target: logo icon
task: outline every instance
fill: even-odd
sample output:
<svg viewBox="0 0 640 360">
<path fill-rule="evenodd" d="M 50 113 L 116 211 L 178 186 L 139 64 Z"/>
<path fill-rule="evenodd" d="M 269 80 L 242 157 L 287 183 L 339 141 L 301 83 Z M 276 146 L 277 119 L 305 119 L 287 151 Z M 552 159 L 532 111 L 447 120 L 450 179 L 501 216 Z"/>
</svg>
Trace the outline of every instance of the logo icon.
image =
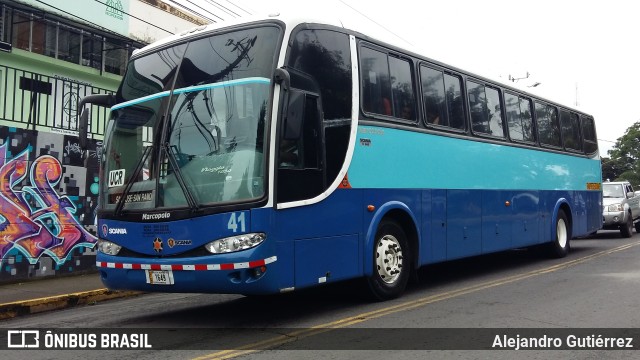
<svg viewBox="0 0 640 360">
<path fill-rule="evenodd" d="M 39 336 L 40 334 L 38 330 L 9 330 L 7 334 L 8 348 L 39 348 Z"/>
<path fill-rule="evenodd" d="M 167 242 L 168 246 L 171 248 L 173 248 L 175 244 L 176 244 L 174 239 L 173 238 L 169 238 Z"/>
<path fill-rule="evenodd" d="M 103 224 L 102 227 L 102 232 L 104 237 L 106 237 L 108 233 L 108 226 L 105 224 Z"/>
<path fill-rule="evenodd" d="M 162 251 L 163 249 L 163 244 L 162 239 L 158 238 L 154 238 L 156 239 L 153 242 L 153 249 L 158 253 Z"/>
</svg>

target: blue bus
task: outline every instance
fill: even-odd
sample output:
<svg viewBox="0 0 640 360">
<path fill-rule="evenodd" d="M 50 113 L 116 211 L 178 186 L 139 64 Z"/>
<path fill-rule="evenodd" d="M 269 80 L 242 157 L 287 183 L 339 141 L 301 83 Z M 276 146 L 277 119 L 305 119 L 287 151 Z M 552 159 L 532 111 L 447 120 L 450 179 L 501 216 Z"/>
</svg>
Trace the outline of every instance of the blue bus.
<svg viewBox="0 0 640 360">
<path fill-rule="evenodd" d="M 108 106 L 111 111 L 101 155 L 101 178 L 99 195 L 97 263 L 102 280 L 108 288 L 168 292 L 263 294 L 279 293 L 361 277 L 375 299 L 392 299 L 402 294 L 412 273 L 423 265 L 535 245 L 545 246 L 552 256 L 566 256 L 572 238 L 596 232 L 602 225 L 601 170 L 594 119 L 588 114 L 451 66 L 358 32 L 346 19 L 332 21 L 277 15 L 235 23 L 207 25 L 156 43 L 134 53 L 116 95 L 86 96 L 79 105 Z M 88 110 L 80 118 L 80 134 L 87 127 Z"/>
</svg>

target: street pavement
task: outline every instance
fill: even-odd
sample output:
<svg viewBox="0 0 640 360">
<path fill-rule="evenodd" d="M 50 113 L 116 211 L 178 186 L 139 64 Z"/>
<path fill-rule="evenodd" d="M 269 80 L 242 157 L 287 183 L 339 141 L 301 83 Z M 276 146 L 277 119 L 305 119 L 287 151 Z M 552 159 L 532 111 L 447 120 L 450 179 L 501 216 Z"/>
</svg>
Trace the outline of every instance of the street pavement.
<svg viewBox="0 0 640 360">
<path fill-rule="evenodd" d="M 100 301 L 129 296 L 134 296 L 142 293 L 131 291 L 111 291 L 105 288 L 100 279 L 99 272 L 85 274 L 53 277 L 23 282 L 0 285 L 0 319 L 6 319 L 18 316 L 46 311 L 57 310 L 73 306 L 84 305 L 90 305 Z"/>
</svg>

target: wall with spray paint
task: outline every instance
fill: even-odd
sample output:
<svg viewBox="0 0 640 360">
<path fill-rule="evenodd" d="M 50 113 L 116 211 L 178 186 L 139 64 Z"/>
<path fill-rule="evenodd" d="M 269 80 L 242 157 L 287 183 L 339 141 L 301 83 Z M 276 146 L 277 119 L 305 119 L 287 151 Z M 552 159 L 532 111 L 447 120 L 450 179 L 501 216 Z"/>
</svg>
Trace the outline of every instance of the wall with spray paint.
<svg viewBox="0 0 640 360">
<path fill-rule="evenodd" d="M 87 156 L 82 156 L 76 136 L 21 129 L 2 126 L 0 130 L 0 283 L 47 276 L 58 275 L 95 269 L 95 213 L 99 180 L 97 151 L 102 147 L 101 140 L 90 140 L 90 149 Z"/>
</svg>

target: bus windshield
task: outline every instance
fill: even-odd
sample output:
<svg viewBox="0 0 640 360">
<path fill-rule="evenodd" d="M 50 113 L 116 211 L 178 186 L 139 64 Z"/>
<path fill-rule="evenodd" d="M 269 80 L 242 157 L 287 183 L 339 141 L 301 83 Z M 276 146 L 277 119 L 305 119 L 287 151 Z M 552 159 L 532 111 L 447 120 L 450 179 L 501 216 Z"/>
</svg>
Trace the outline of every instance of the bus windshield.
<svg viewBox="0 0 640 360">
<path fill-rule="evenodd" d="M 250 200 L 264 196 L 266 129 L 266 110 L 269 103 L 270 79 L 275 65 L 275 57 L 280 29 L 274 26 L 262 26 L 199 38 L 187 43 L 178 44 L 132 60 L 117 93 L 105 139 L 106 147 L 103 159 L 104 173 L 107 177 L 101 184 L 101 204 L 104 209 L 146 210 L 161 207 L 170 208 L 195 207 Z"/>
</svg>

